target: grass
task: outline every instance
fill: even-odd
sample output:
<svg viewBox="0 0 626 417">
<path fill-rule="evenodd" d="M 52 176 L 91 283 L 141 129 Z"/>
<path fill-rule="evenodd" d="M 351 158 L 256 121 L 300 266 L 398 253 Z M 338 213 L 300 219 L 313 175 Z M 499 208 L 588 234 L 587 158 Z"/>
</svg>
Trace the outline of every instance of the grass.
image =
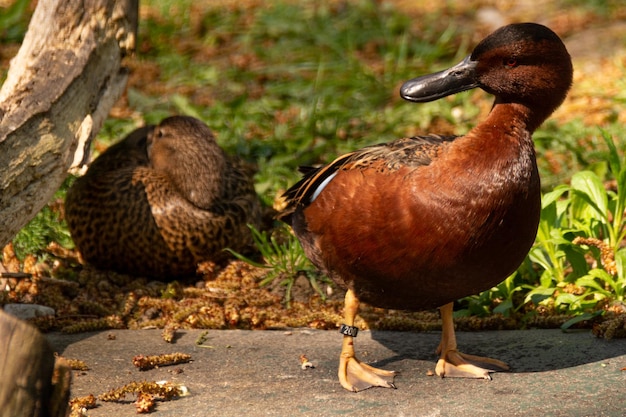
<svg viewBox="0 0 626 417">
<path fill-rule="evenodd" d="M 323 163 L 346 151 L 399 137 L 431 132 L 464 134 L 488 111 L 492 97 L 480 91 L 466 92 L 432 103 L 417 105 L 401 101 L 396 93 L 400 84 L 409 78 L 444 68 L 460 60 L 487 31 L 473 24 L 482 1 L 464 3 L 448 2 L 439 8 L 422 1 L 410 6 L 388 2 L 365 1 L 271 1 L 261 6 L 254 2 L 210 2 L 142 0 L 137 54 L 126 62 L 132 72 L 126 96 L 117 105 L 113 116 L 106 121 L 95 145 L 95 155 L 141 123 L 154 123 L 171 114 L 184 113 L 203 119 L 216 133 L 220 144 L 230 153 L 236 153 L 257 164 L 256 190 L 267 205 L 273 204 L 279 194 L 299 178 L 297 166 Z M 579 75 L 568 102 L 534 134 L 544 193 L 542 222 L 535 248 L 518 271 L 494 289 L 460 301 L 458 315 L 533 314 L 542 306 L 577 314 L 589 312 L 597 303 L 623 299 L 624 289 L 623 209 L 624 199 L 623 170 L 619 164 L 625 152 L 622 110 L 626 95 L 623 58 L 603 63 L 617 76 L 608 80 L 598 72 Z M 583 28 L 606 26 L 608 16 L 626 16 L 620 1 L 551 2 L 552 16 L 537 10 L 525 11 L 569 35 Z M 14 239 L 20 255 L 31 253 L 41 255 L 51 240 L 71 247 L 58 205 L 51 204 Z M 300 249 L 294 239 L 272 241 L 271 235 L 257 235 L 259 249 L 275 251 L 264 256 L 275 272 L 267 276 L 288 282 L 300 268 Z M 25 30 L 26 2 L 20 1 L 0 18 L 2 44 L 18 43 Z M 599 248 L 572 243 L 577 236 L 600 239 L 612 249 L 619 273 L 605 276 Z M 280 256 L 296 258 L 295 267 L 288 267 Z M 614 191 L 604 186 L 614 180 L 620 185 Z M 9 57 L 3 57 L 2 80 L 5 75 Z M 57 198 L 61 198 L 68 184 L 63 185 Z M 565 13 L 571 20 L 558 20 Z"/>
<path fill-rule="evenodd" d="M 313 266 L 307 258 L 297 239 L 286 224 L 282 224 L 270 232 L 257 230 L 254 226 L 250 226 L 254 242 L 262 258 L 262 263 L 226 248 L 234 257 L 258 268 L 264 268 L 268 270 L 259 283 L 259 287 L 265 287 L 277 280 L 281 286 L 286 286 L 284 300 L 285 304 L 288 308 L 291 302 L 292 288 L 298 275 L 303 274 L 308 280 L 311 286 L 323 300 L 326 296 L 320 287 L 320 283 L 331 283 L 327 277 L 318 277 Z"/>
<path fill-rule="evenodd" d="M 59 208 L 65 195 L 65 190 L 72 179 L 68 179 L 62 187 L 54 196 L 52 201 L 47 205 L 31 220 L 27 226 L 18 232 L 13 241 L 15 254 L 18 259 L 24 259 L 28 255 L 33 254 L 42 262 L 50 259 L 49 255 L 45 250 L 50 242 L 55 242 L 66 248 L 70 249 L 74 247 L 66 222 L 59 215 L 60 210 Z"/>
<path fill-rule="evenodd" d="M 23 38 L 27 28 L 29 16 L 29 0 L 15 0 L 12 4 L 1 10 L 0 19 L 0 43 L 3 44 L 20 42 Z"/>
</svg>

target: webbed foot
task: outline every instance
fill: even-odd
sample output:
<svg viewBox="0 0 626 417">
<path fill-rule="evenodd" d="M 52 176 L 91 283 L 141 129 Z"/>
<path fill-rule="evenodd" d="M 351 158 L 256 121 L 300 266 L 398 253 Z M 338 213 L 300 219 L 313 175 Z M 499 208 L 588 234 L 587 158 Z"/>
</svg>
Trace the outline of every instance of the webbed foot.
<svg viewBox="0 0 626 417">
<path fill-rule="evenodd" d="M 510 370 L 507 364 L 499 360 L 483 357 L 466 354 L 454 350 L 450 350 L 442 354 L 436 365 L 435 374 L 441 377 L 462 378 L 491 379 L 490 373 L 504 371 Z"/>
<path fill-rule="evenodd" d="M 435 374 L 441 377 L 464 378 L 491 379 L 490 372 L 509 371 L 509 366 L 504 362 L 494 359 L 461 353 L 457 349 L 457 345 L 454 328 L 453 317 L 453 304 L 449 303 L 441 308 L 442 324 L 442 338 L 436 353 L 441 356 L 436 365 Z"/>
<path fill-rule="evenodd" d="M 355 357 L 347 357 L 341 356 L 338 375 L 341 385 L 346 389 L 355 392 L 361 391 L 373 387 L 397 388 L 393 383 L 396 372 L 379 369 L 361 362 Z"/>
</svg>

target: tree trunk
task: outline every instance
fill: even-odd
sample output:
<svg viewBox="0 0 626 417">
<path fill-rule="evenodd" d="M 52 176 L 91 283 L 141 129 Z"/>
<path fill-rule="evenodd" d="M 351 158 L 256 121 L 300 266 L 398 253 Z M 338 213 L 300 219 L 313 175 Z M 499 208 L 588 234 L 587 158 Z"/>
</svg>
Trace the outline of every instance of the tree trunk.
<svg viewBox="0 0 626 417">
<path fill-rule="evenodd" d="M 55 370 L 55 358 L 51 347 L 43 335 L 34 327 L 7 314 L 0 309 L 0 417 L 65 417 L 69 399 L 71 371 L 66 367 L 62 365 Z"/>
<path fill-rule="evenodd" d="M 111 108 L 126 87 L 127 75 L 121 64 L 122 58 L 134 49 L 138 14 L 138 0 L 39 0 L 21 48 L 12 62 L 5 82 L 0 91 L 0 247 L 4 246 L 50 199 L 65 178 L 70 166 L 82 164 L 89 152 L 90 142 L 94 138 Z M 61 365 L 54 372 L 57 382 L 53 384 L 54 355 L 47 341 L 35 328 L 0 311 L 0 417 L 53 417 L 66 415 L 70 370 Z"/>
<path fill-rule="evenodd" d="M 66 177 L 69 168 L 86 160 L 91 140 L 95 137 L 110 109 L 126 87 L 127 75 L 121 64 L 122 58 L 134 49 L 138 14 L 138 0 L 39 0 L 20 50 L 13 59 L 5 82 L 0 91 L 0 247 L 4 246 L 50 199 Z"/>
</svg>

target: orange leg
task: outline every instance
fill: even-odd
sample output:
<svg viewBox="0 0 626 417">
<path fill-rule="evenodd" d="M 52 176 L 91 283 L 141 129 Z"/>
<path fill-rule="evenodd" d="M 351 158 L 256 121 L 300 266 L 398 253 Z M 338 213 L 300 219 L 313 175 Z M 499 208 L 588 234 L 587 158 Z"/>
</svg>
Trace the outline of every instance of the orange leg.
<svg viewBox="0 0 626 417">
<path fill-rule="evenodd" d="M 442 337 L 437 352 L 440 356 L 436 366 L 436 374 L 441 377 L 449 377 L 470 378 L 491 379 L 490 372 L 504 371 L 509 370 L 508 365 L 501 361 L 494 359 L 465 354 L 457 351 L 457 344 L 455 334 L 453 319 L 453 304 L 450 303 L 440 308 L 442 320 Z"/>
<path fill-rule="evenodd" d="M 395 388 L 393 381 L 396 373 L 392 371 L 388 371 L 375 368 L 361 362 L 355 357 L 354 344 L 354 336 L 344 335 L 342 347 L 338 374 L 341 385 L 346 389 L 354 392 L 361 391 L 374 386 Z M 348 290 L 345 297 L 344 318 L 344 323 L 348 326 L 353 326 L 359 305 L 359 301 L 351 290 Z"/>
</svg>

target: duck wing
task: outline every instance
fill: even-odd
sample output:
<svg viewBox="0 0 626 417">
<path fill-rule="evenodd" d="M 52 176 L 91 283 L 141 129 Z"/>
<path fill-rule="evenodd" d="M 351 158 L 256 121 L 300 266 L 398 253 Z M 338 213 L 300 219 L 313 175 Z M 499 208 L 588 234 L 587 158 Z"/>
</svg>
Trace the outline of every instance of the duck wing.
<svg viewBox="0 0 626 417">
<path fill-rule="evenodd" d="M 303 178 L 290 188 L 283 195 L 287 204 L 279 216 L 281 220 L 289 222 L 289 218 L 297 208 L 308 206 L 340 170 L 365 169 L 375 166 L 381 171 L 397 171 L 401 166 L 416 167 L 429 165 L 438 155 L 445 146 L 455 140 L 458 136 L 433 135 L 418 136 L 398 139 L 391 142 L 369 146 L 343 155 L 337 158 L 332 162 L 322 167 L 300 167 L 300 171 L 304 174 Z"/>
</svg>

